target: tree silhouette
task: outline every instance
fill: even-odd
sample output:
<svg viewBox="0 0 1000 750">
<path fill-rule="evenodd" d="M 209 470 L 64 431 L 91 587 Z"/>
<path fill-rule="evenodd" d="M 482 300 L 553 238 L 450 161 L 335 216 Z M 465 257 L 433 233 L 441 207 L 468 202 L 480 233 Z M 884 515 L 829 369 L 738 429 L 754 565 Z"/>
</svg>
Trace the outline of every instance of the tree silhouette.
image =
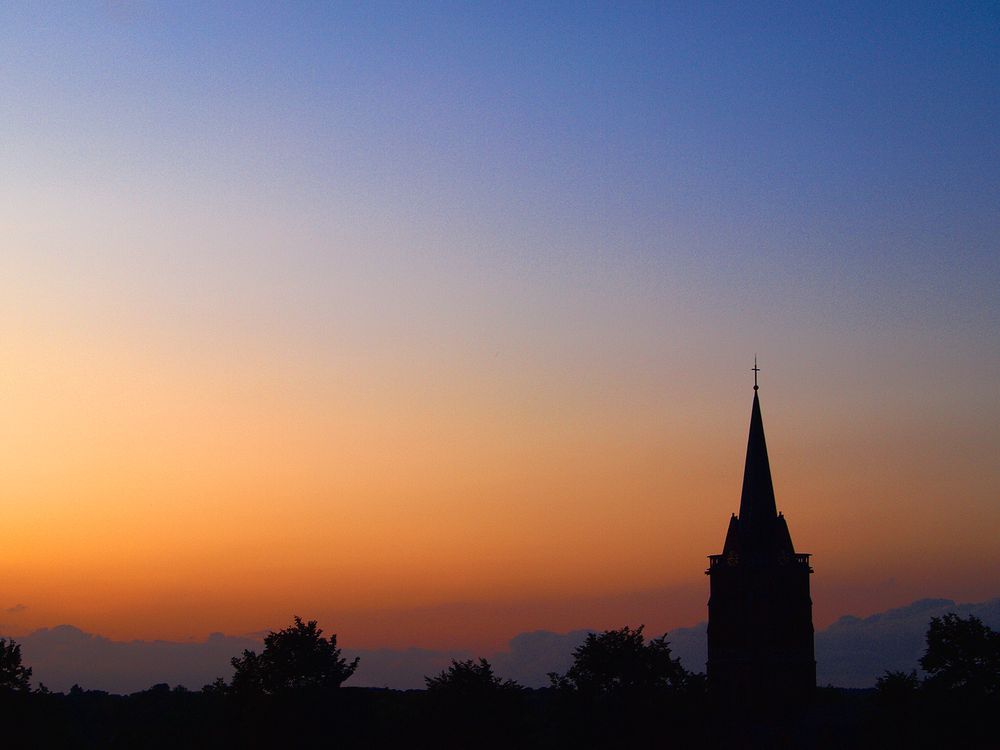
<svg viewBox="0 0 1000 750">
<path fill-rule="evenodd" d="M 583 644 L 573 652 L 574 662 L 565 675 L 561 676 L 553 672 L 549 676 L 554 687 L 594 695 L 613 695 L 625 693 L 652 692 L 684 689 L 698 680 L 681 666 L 679 659 L 672 658 L 667 635 L 645 641 L 643 631 L 644 625 L 633 629 L 627 627 L 588 635 Z"/>
<path fill-rule="evenodd" d="M 1000 695 L 1000 634 L 986 625 L 978 618 L 972 615 L 965 620 L 954 613 L 947 613 L 942 618 L 932 617 L 927 634 L 927 649 L 919 664 L 929 675 L 925 685 L 933 689 L 959 690 L 992 695 Z"/>
<path fill-rule="evenodd" d="M 471 659 L 463 661 L 453 660 L 448 669 L 443 671 L 437 677 L 425 677 L 427 690 L 432 693 L 451 693 L 472 696 L 482 695 L 486 696 L 506 691 L 522 691 L 523 687 L 513 680 L 504 680 L 494 674 L 492 666 L 486 659 L 481 658 L 478 663 Z"/>
<path fill-rule="evenodd" d="M 264 649 L 259 655 L 251 650 L 245 650 L 242 657 L 234 657 L 231 662 L 235 670 L 231 687 L 234 692 L 273 694 L 296 690 L 322 688 L 337 688 L 354 673 L 359 662 L 357 657 L 351 663 L 342 658 L 335 633 L 325 640 L 315 620 L 304 622 L 296 615 L 293 625 L 278 632 L 271 632 L 264 638 Z"/>
<path fill-rule="evenodd" d="M 573 662 L 565 675 L 549 674 L 554 689 L 553 714 L 565 735 L 560 742 L 565 746 L 611 747 L 645 747 L 662 746 L 665 740 L 677 746 L 696 746 L 706 704 L 703 676 L 689 674 L 672 655 L 666 635 L 646 641 L 642 624 L 634 629 L 629 627 L 590 634 L 573 653 Z"/>
<path fill-rule="evenodd" d="M 0 689 L 20 691 L 27 691 L 30 687 L 30 680 L 32 673 L 32 669 L 22 665 L 21 646 L 12 639 L 8 640 L 0 637 Z"/>
</svg>

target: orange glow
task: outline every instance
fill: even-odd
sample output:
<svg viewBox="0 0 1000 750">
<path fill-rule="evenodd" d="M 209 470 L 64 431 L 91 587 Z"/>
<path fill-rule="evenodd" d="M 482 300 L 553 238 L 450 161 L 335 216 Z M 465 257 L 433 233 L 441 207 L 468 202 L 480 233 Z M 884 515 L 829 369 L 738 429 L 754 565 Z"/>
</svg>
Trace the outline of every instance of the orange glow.
<svg viewBox="0 0 1000 750">
<path fill-rule="evenodd" d="M 335 361 L 283 362 L 250 341 L 225 353 L 200 352 L 188 358 L 127 338 L 103 346 L 54 334 L 8 339 L 6 356 L 22 365 L 6 373 L 8 404 L 2 450 L 6 525 L 11 531 L 0 551 L 7 599 L 28 606 L 13 625 L 18 631 L 65 622 L 115 638 L 186 638 L 217 630 L 240 634 L 282 625 L 294 613 L 320 617 L 361 646 L 497 644 L 523 629 L 608 626 L 640 620 L 664 630 L 704 619 L 704 557 L 720 548 L 728 514 L 736 510 L 749 399 L 740 408 L 671 399 L 638 382 L 627 397 L 593 382 L 537 397 L 526 380 L 438 364 L 404 378 L 389 360 L 348 366 Z M 1000 559 L 993 543 L 998 510 L 982 506 L 984 522 L 970 524 L 937 493 L 984 498 L 990 487 L 974 473 L 941 479 L 930 439 L 890 445 L 876 435 L 860 446 L 846 423 L 836 417 L 814 424 L 803 406 L 764 391 L 762 396 L 778 499 L 800 548 L 814 554 L 817 626 L 853 607 L 879 608 L 930 592 L 955 596 L 954 580 L 965 580 L 964 596 L 988 595 Z"/>
</svg>

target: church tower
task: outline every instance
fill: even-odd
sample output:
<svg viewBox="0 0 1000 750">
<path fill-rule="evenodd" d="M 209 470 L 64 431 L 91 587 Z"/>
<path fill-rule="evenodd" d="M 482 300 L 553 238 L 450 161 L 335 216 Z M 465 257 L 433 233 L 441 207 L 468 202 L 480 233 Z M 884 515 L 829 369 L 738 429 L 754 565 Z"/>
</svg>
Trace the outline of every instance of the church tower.
<svg viewBox="0 0 1000 750">
<path fill-rule="evenodd" d="M 739 514 L 731 517 L 722 553 L 709 556 L 710 587 L 707 672 L 710 691 L 723 701 L 757 705 L 768 703 L 791 705 L 799 703 L 815 689 L 816 675 L 809 577 L 812 572 L 808 554 L 796 553 L 784 516 L 777 512 L 758 395 L 756 360 L 754 364 L 755 383 Z"/>
</svg>

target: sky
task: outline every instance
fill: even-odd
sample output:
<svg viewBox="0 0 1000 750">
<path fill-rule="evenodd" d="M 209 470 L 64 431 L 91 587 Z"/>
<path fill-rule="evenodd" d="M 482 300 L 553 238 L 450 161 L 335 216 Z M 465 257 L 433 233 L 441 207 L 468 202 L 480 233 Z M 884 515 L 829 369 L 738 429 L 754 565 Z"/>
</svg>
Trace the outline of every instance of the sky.
<svg viewBox="0 0 1000 750">
<path fill-rule="evenodd" d="M 355 647 L 496 648 L 521 631 L 635 626 L 664 631 L 705 619 L 707 555 L 720 551 L 729 515 L 738 509 L 755 355 L 776 495 L 798 550 L 812 553 L 816 626 L 931 596 L 977 602 L 1000 593 L 1000 74 L 1000 11 L 995 4 L 691 3 L 12 3 L 0 7 L 0 312 L 0 632 L 19 634 L 64 623 L 114 639 L 204 639 L 211 631 L 243 636 L 286 626 L 299 613 Z"/>
</svg>

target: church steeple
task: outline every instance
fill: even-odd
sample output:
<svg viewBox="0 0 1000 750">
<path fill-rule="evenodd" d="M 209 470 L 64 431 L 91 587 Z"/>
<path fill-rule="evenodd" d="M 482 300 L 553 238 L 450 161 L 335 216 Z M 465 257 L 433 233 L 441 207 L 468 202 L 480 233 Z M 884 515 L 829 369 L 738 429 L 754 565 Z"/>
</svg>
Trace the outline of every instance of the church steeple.
<svg viewBox="0 0 1000 750">
<path fill-rule="evenodd" d="M 794 550 L 784 517 L 779 515 L 777 511 L 761 412 L 757 381 L 758 369 L 755 356 L 754 368 L 755 382 L 739 512 L 738 517 L 734 518 L 726 537 L 723 553 L 727 555 L 734 552 L 745 560 L 772 559 L 776 556 L 794 554 Z"/>
<path fill-rule="evenodd" d="M 739 515 L 740 521 L 747 525 L 756 525 L 761 522 L 771 521 L 777 514 L 775 499 L 757 388 L 755 384 L 745 464 Z"/>
</svg>

